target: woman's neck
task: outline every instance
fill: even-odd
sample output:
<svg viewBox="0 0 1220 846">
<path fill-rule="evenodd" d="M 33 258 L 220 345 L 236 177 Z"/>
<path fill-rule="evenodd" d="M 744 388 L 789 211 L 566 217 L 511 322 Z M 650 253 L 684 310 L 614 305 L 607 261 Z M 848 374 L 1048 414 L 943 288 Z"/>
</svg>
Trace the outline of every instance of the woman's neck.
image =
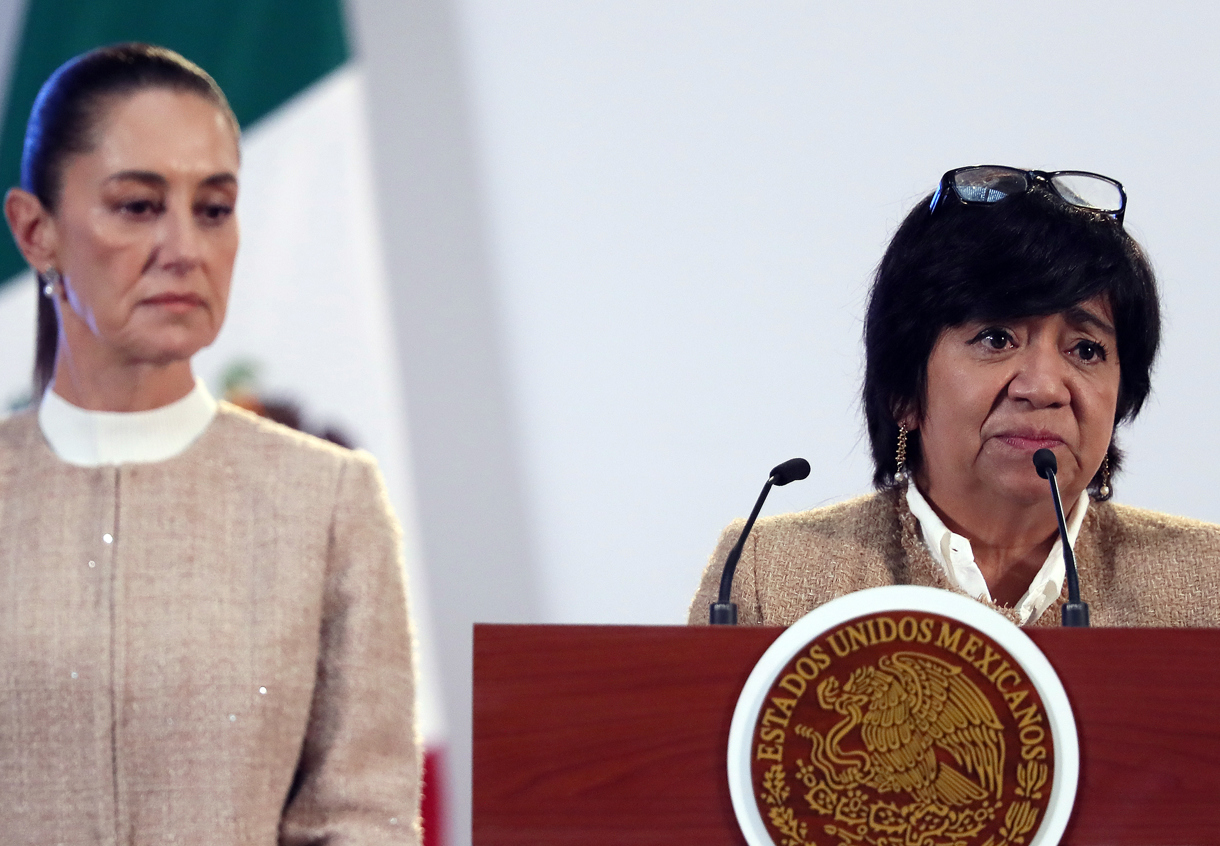
<svg viewBox="0 0 1220 846">
<path fill-rule="evenodd" d="M 968 539 L 977 565 L 996 604 L 1010 607 L 1022 598 L 1049 555 L 1058 534 L 1057 518 L 1048 494 L 1045 500 L 1029 504 L 996 503 L 992 497 L 956 497 L 928 487 L 925 480 L 920 480 L 920 489 L 928 503 L 949 530 Z"/>
<path fill-rule="evenodd" d="M 166 364 L 96 363 L 84 366 L 61 346 L 57 355 L 52 390 L 60 397 L 78 408 L 94 411 L 121 412 L 147 411 L 165 406 L 183 398 L 193 389 L 195 384 L 189 360 L 174 361 Z"/>
</svg>

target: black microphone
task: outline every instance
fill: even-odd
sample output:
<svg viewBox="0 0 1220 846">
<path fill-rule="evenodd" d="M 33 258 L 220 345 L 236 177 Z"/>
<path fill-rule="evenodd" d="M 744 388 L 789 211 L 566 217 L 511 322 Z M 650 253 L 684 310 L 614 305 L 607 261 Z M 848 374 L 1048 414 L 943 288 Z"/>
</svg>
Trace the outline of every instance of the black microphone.
<svg viewBox="0 0 1220 846">
<path fill-rule="evenodd" d="M 730 601 L 733 577 L 747 538 L 772 487 L 785 485 L 808 477 L 811 469 L 808 461 L 802 458 L 793 458 L 773 468 L 737 542 L 728 555 L 722 572 L 718 601 L 710 605 L 710 625 L 737 625 L 737 605 Z"/>
<path fill-rule="evenodd" d="M 1057 459 L 1050 449 L 1043 448 L 1036 451 L 1033 456 L 1033 463 L 1040 477 L 1048 479 L 1056 513 L 1063 552 L 1068 589 L 1068 601 L 1062 606 L 1062 626 L 1067 627 L 1089 627 L 1089 609 L 1087 603 L 1080 601 L 1078 575 L 1072 548 L 1068 538 L 1065 519 L 1056 477 L 1057 467 Z"/>
</svg>

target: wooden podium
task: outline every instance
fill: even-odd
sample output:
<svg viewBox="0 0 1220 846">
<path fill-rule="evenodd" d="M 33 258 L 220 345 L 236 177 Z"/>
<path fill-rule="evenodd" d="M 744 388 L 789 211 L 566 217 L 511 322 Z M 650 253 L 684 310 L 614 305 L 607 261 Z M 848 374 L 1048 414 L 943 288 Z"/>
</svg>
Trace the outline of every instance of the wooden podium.
<svg viewBox="0 0 1220 846">
<path fill-rule="evenodd" d="M 476 626 L 474 637 L 473 750 L 473 846 L 741 846 L 745 843 L 731 809 L 725 767 L 729 723 L 740 691 L 755 663 L 783 629 L 592 626 Z M 1063 844 L 1220 844 L 1220 630 L 1052 629 L 1028 631 L 1060 675 L 1076 716 L 1081 746 L 1081 775 L 1075 808 Z"/>
</svg>

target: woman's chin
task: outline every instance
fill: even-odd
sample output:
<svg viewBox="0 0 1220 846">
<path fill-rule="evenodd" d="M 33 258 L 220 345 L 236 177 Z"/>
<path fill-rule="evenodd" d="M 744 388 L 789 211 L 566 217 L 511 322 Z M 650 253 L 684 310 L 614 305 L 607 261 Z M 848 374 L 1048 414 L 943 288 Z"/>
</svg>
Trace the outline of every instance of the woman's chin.
<svg viewBox="0 0 1220 846">
<path fill-rule="evenodd" d="M 1026 479 L 1013 482 L 1000 488 L 998 492 L 1001 497 L 1013 505 L 1020 507 L 1037 507 L 1051 503 L 1051 496 L 1047 482 L 1039 478 L 1035 477 L 1034 483 Z"/>
<path fill-rule="evenodd" d="M 991 487 L 997 496 L 1015 506 L 1022 507 L 1049 507 L 1052 502 L 1052 497 L 1048 480 L 1039 477 L 1031 465 L 1029 468 L 1012 468 L 1011 473 L 997 472 Z M 1070 510 L 1079 492 L 1077 488 L 1079 474 L 1073 468 L 1062 468 L 1057 482 L 1065 511 Z"/>
<path fill-rule="evenodd" d="M 992 462 L 980 469 L 978 482 L 971 486 L 979 497 L 990 499 L 998 506 L 1017 507 L 1037 507 L 1051 502 L 1049 483 L 1038 475 L 1030 460 L 1019 460 L 1011 455 L 1002 461 Z M 1064 482 L 1060 478 L 1061 490 Z"/>
<path fill-rule="evenodd" d="M 161 331 L 147 334 L 138 338 L 128 338 L 123 346 L 129 360 L 136 363 L 162 366 L 190 360 L 193 356 L 213 342 L 217 334 L 210 329 L 204 330 L 200 327 L 166 327 Z"/>
<path fill-rule="evenodd" d="M 126 360 L 135 366 L 150 366 L 160 368 L 172 366 L 176 364 L 190 361 L 196 353 L 203 349 L 206 344 L 191 342 L 190 343 L 141 345 L 127 351 Z"/>
</svg>

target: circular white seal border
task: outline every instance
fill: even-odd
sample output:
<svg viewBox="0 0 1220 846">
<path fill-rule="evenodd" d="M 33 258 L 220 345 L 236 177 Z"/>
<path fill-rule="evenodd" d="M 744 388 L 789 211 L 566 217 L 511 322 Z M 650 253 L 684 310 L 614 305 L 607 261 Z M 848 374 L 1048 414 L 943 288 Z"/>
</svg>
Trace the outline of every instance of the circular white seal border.
<svg viewBox="0 0 1220 846">
<path fill-rule="evenodd" d="M 787 629 L 766 651 L 750 675 L 740 695 L 731 721 L 727 759 L 730 794 L 737 821 L 750 846 L 774 846 L 758 807 L 751 776 L 751 752 L 753 732 L 767 694 L 784 666 L 814 639 L 841 624 L 863 616 L 893 611 L 918 611 L 945 616 L 976 628 L 1002 646 L 1023 667 L 1041 698 L 1050 722 L 1055 761 L 1051 795 L 1045 816 L 1029 846 L 1051 846 L 1058 843 L 1072 812 L 1079 775 L 1079 746 L 1074 715 L 1061 682 L 1042 652 L 1021 629 L 980 602 L 942 589 L 917 586 L 887 586 L 851 593 L 818 607 Z"/>
</svg>

